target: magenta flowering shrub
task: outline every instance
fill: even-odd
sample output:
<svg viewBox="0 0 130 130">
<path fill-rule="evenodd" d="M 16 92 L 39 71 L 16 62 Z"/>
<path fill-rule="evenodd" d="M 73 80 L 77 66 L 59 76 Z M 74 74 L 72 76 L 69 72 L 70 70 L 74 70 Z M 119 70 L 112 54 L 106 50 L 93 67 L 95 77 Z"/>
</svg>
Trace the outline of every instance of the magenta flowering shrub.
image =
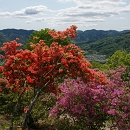
<svg viewBox="0 0 130 130">
<path fill-rule="evenodd" d="M 73 118 L 76 124 L 78 123 L 79 124 L 84 128 L 93 130 L 96 129 L 98 130 L 99 128 L 104 126 L 103 122 L 104 123 L 107 120 L 108 114 L 102 110 L 105 106 L 106 102 L 106 93 L 103 88 L 105 86 L 102 86 L 98 84 L 93 82 L 88 82 L 90 83 L 86 84 L 79 78 L 77 79 L 66 79 L 63 84 L 60 85 L 60 88 L 62 92 L 61 95 L 58 96 L 58 101 L 56 102 L 56 106 L 51 110 L 50 115 L 52 117 L 58 117 L 65 114 L 69 115 L 69 117 Z"/>
<path fill-rule="evenodd" d="M 130 130 L 130 77 L 130 73 L 129 69 L 123 67 L 119 67 L 114 70 L 112 70 L 110 71 L 108 76 L 110 79 L 110 84 L 107 85 L 105 89 L 106 89 L 107 93 L 107 97 L 106 97 L 108 100 L 107 105 L 108 107 L 106 109 L 108 114 L 111 115 L 112 119 L 113 122 L 112 127 L 117 128 L 120 130 Z"/>
<path fill-rule="evenodd" d="M 80 128 L 82 128 L 85 130 L 98 130 L 104 127 L 105 123 L 109 121 L 110 123 L 111 121 L 110 127 L 113 127 L 114 129 L 118 128 L 120 130 L 129 130 L 130 128 L 130 96 L 129 77 L 129 71 L 126 75 L 126 69 L 122 67 L 120 67 L 115 70 L 111 70 L 108 75 L 108 79 L 109 83 L 106 85 L 102 85 L 92 82 L 84 83 L 80 78 L 74 79 L 67 79 L 59 86 L 62 92 L 57 98 L 57 101 L 55 106 L 51 109 L 50 113 L 50 117 L 57 117 L 57 119 L 66 114 L 71 118 L 75 121 L 74 122 L 73 125 L 77 125 L 80 124 Z"/>
</svg>

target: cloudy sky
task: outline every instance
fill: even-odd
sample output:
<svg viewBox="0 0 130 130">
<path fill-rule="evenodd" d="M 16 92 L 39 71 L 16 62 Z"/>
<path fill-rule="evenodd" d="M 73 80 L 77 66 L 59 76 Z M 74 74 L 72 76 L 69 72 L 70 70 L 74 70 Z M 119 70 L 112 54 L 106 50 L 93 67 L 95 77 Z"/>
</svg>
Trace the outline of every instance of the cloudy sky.
<svg viewBox="0 0 130 130">
<path fill-rule="evenodd" d="M 92 29 L 105 30 L 125 30 L 129 29 L 130 31 L 130 0 L 0 0 L 0 30 L 3 29 L 10 28 L 21 29 L 25 29 L 29 30 L 31 29 L 38 30 L 46 28 L 54 29 L 59 30 L 63 30 L 67 28 L 72 25 L 74 25 L 78 26 L 78 30 L 88 30 Z"/>
</svg>

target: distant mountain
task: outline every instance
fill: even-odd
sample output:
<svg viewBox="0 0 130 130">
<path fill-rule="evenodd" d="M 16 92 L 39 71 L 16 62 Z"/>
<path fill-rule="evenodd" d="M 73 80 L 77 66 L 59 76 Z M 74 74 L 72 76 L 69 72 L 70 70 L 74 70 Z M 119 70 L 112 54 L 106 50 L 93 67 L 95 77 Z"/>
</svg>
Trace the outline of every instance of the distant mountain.
<svg viewBox="0 0 130 130">
<path fill-rule="evenodd" d="M 4 30 L 0 30 L 0 36 L 2 36 L 3 35 L 5 39 L 5 41 L 2 41 L 2 42 L 14 40 L 17 38 L 20 38 L 20 41 L 19 42 L 23 44 L 25 44 L 28 39 L 30 35 L 30 33 L 31 35 L 34 30 L 30 30 L 18 29 L 2 29 Z"/>
<path fill-rule="evenodd" d="M 119 31 L 113 30 L 103 31 L 105 30 L 99 30 L 91 29 L 93 30 L 80 31 L 82 30 L 77 30 L 78 35 L 77 36 L 74 40 L 74 41 L 77 45 L 80 44 L 88 43 L 96 41 L 103 38 L 109 37 L 118 36 L 125 33 L 130 32 L 130 30 Z"/>
<path fill-rule="evenodd" d="M 83 49 L 84 50 L 85 50 L 86 55 L 91 54 L 106 55 L 106 57 L 108 57 L 112 55 L 116 50 L 127 50 L 125 51 L 130 52 L 130 32 L 126 33 L 116 36 L 110 37 L 109 37 L 98 40 L 97 41 L 86 44 L 85 43 L 80 45 L 79 43 L 79 47 Z"/>
<path fill-rule="evenodd" d="M 72 41 L 82 49 L 86 51 L 84 52 L 87 54 L 97 54 L 106 55 L 107 57 L 111 55 L 118 49 L 124 49 L 128 51 L 130 51 L 130 30 L 119 31 L 113 30 L 107 30 L 109 31 L 101 30 L 97 30 L 94 29 L 90 30 L 84 30 L 86 31 L 77 30 L 78 36 Z M 15 29 L 2 29 L 4 30 L 0 30 L 0 46 L 1 46 L 3 42 L 8 41 L 15 40 L 16 38 L 20 38 L 20 40 L 19 42 L 25 45 L 29 37 L 32 33 L 32 32 L 36 30 L 33 30 Z"/>
<path fill-rule="evenodd" d="M 8 41 L 8 40 L 5 35 L 1 32 L 0 33 L 0 46 L 4 43 L 2 42 Z"/>
<path fill-rule="evenodd" d="M 91 29 L 93 30 L 80 31 L 82 30 L 77 30 L 78 36 L 73 40 L 75 44 L 76 42 L 77 46 L 79 44 L 89 43 L 100 39 L 108 37 L 117 36 L 124 33 L 130 32 L 130 30 L 119 31 L 113 30 L 103 31 L 105 30 L 99 30 Z M 25 44 L 30 35 L 30 33 L 31 35 L 33 31 L 34 31 L 36 30 L 32 30 L 16 29 L 2 29 L 4 30 L 0 30 L 1 33 L 3 34 L 6 41 L 10 41 L 16 39 L 16 38 L 20 38 L 20 42 L 24 44 Z"/>
</svg>

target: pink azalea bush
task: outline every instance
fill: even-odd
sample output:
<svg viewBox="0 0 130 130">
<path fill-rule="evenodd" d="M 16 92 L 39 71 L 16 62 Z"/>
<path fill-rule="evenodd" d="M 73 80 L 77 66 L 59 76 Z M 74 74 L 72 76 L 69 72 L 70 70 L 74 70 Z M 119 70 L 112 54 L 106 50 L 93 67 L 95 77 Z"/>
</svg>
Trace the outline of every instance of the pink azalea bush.
<svg viewBox="0 0 130 130">
<path fill-rule="evenodd" d="M 112 70 L 109 72 L 110 84 L 106 86 L 107 96 L 106 98 L 108 99 L 107 106 L 107 113 L 111 116 L 112 122 L 112 127 L 117 128 L 120 130 L 129 130 L 130 128 L 130 73 L 129 69 L 127 69 L 123 67 L 119 67 L 114 70 Z"/>
<path fill-rule="evenodd" d="M 110 127 L 115 129 L 117 128 L 121 130 L 129 130 L 130 128 L 130 92 L 129 81 L 128 72 L 126 75 L 126 69 L 122 67 L 120 67 L 115 70 L 111 70 L 108 75 L 108 80 L 110 82 L 106 85 L 102 85 L 92 82 L 84 83 L 80 78 L 74 79 L 67 79 L 59 86 L 62 92 L 57 98 L 57 101 L 55 106 L 51 109 L 50 113 L 50 117 L 60 119 L 60 117 L 66 115 L 66 114 L 75 122 L 69 124 L 70 126 L 73 125 L 73 128 L 88 130 L 98 130 L 104 127 L 105 127 L 106 122 L 111 122 Z"/>
</svg>

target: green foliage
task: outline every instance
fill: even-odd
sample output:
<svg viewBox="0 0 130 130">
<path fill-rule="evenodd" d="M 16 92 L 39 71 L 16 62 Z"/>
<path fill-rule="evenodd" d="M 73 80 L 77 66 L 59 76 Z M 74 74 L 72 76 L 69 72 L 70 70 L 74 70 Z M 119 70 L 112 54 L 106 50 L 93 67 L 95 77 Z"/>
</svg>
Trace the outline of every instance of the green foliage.
<svg viewBox="0 0 130 130">
<path fill-rule="evenodd" d="M 91 62 L 92 66 L 92 68 L 97 68 L 102 71 L 107 73 L 110 69 L 114 69 L 119 66 L 125 66 L 129 69 L 126 71 L 129 71 L 130 65 L 130 53 L 128 53 L 125 51 L 117 50 L 115 53 L 106 60 L 106 63 L 95 62 Z"/>
<path fill-rule="evenodd" d="M 89 45 L 93 48 L 97 48 L 93 51 L 95 52 L 99 49 L 99 53 L 107 53 L 113 56 L 111 56 L 108 58 L 106 63 L 104 64 L 97 62 L 92 62 L 92 68 L 97 68 L 105 72 L 108 72 L 109 69 L 112 69 L 118 66 L 123 66 L 121 65 L 130 66 L 130 60 L 129 45 L 128 39 L 130 38 L 130 34 L 129 33 L 127 34 L 122 35 L 122 39 L 121 37 L 116 37 L 118 38 L 114 41 L 113 38 L 108 38 L 108 43 L 106 38 L 105 40 L 101 42 L 99 46 L 97 46 L 97 43 L 93 43 L 92 45 Z M 49 120 L 48 115 L 49 117 L 49 112 L 50 108 L 54 105 L 56 101 L 56 97 L 47 93 L 42 93 L 34 107 L 33 112 L 32 110 L 31 114 L 34 120 L 35 124 L 39 126 L 39 128 L 43 128 L 45 125 L 49 125 L 45 128 L 54 126 L 55 124 L 52 124 L 53 122 L 52 120 Z M 1 94 L 0 92 L 0 114 L 8 114 L 10 115 L 13 111 L 13 109 L 18 99 L 19 95 L 18 93 L 10 93 L 10 91 L 9 90 L 5 88 Z M 30 49 L 29 43 L 31 42 L 36 43 L 40 41 L 38 40 L 44 39 L 45 43 L 49 46 L 53 41 L 56 42 L 58 42 L 62 45 L 65 45 L 71 43 L 70 39 L 62 40 L 57 40 L 54 41 L 53 39 L 48 33 L 49 29 L 46 28 L 45 30 L 35 31 L 31 34 L 29 39 L 25 47 L 26 49 Z M 20 119 L 23 112 L 24 107 L 27 106 L 28 106 L 29 101 L 31 100 L 33 95 L 33 91 L 31 89 L 30 91 L 25 93 L 21 99 L 19 106 L 18 104 L 18 109 L 16 112 L 16 116 L 15 118 L 16 124 L 20 123 Z M 74 130 L 78 130 L 81 128 L 82 124 L 77 122 L 77 123 L 74 127 L 73 124 L 73 119 L 67 118 L 69 117 L 64 117 L 64 119 L 62 120 L 57 120 L 53 121 L 56 123 L 57 127 L 57 130 L 62 130 L 60 129 L 66 130 L 70 130 L 68 129 Z M 120 43 L 120 47 L 126 49 L 126 51 L 122 50 L 118 50 L 112 55 L 113 52 L 114 51 L 118 48 L 119 45 L 118 44 Z M 128 74 L 130 70 L 128 68 L 126 74 L 122 77 L 124 80 L 125 81 Z M 55 83 L 57 84 L 60 82 L 59 80 Z M 16 38 L 16 34 L 14 37 L 14 35 L 11 37 Z M 111 42 L 114 42 L 112 45 L 111 46 Z M 100 51 L 100 48 L 102 48 L 102 51 Z M 0 36 L 4 35 L 3 34 L 1 35 L 0 33 Z M 0 73 L 0 77 L 2 76 Z M 71 124 L 70 126 L 67 124 Z M 40 123 L 38 122 L 43 121 Z M 69 122 L 72 121 L 71 123 Z M 109 46 L 108 44 L 109 42 Z"/>
<path fill-rule="evenodd" d="M 90 63 L 92 64 L 92 68 L 97 68 L 102 71 L 107 73 L 110 68 L 111 67 L 107 64 L 105 63 L 95 62 Z"/>
<path fill-rule="evenodd" d="M 61 118 L 60 119 L 56 119 L 52 122 L 55 124 L 56 128 L 56 130 L 62 130 L 60 129 L 65 130 L 82 130 L 80 129 L 82 125 L 81 123 L 79 124 L 76 122 L 75 122 L 73 118 L 69 117 L 66 115 L 65 116 L 61 116 Z M 83 129 L 85 130 L 85 128 Z"/>
<path fill-rule="evenodd" d="M 50 108 L 55 104 L 56 100 L 56 98 L 54 94 L 45 93 L 43 92 L 40 97 L 39 97 L 37 102 L 34 107 L 32 112 L 31 113 L 31 118 L 32 118 L 34 122 L 32 122 L 33 126 L 34 124 L 39 128 L 44 126 L 47 125 L 46 127 L 48 127 L 52 124 L 49 122 L 49 123 L 47 122 L 49 114 Z M 6 87 L 0 94 L 0 111 L 0 115 L 8 115 L 10 118 L 10 116 L 13 112 L 19 96 L 19 93 L 11 93 L 8 88 L 7 90 Z M 28 106 L 29 102 L 33 96 L 33 92 L 32 90 L 25 92 L 21 99 L 19 104 L 18 105 L 17 111 L 15 113 L 15 117 L 14 124 L 18 125 L 19 124 L 20 124 L 21 119 L 23 116 L 24 107 L 27 106 Z M 40 125 L 39 122 L 41 119 L 42 121 L 42 122 Z M 30 118 L 28 121 L 30 122 Z"/>
<path fill-rule="evenodd" d="M 11 115 L 13 113 L 13 109 L 11 108 L 14 108 L 17 102 L 19 95 L 18 93 L 11 93 L 9 89 L 4 87 L 3 91 L 0 93 L 0 102 L 1 100 L 0 104 L 1 108 L 0 106 L 0 114 L 7 114 Z M 16 112 L 16 116 L 22 115 L 20 114 L 23 113 L 23 107 L 27 105 L 29 98 L 28 100 L 29 96 L 27 95 L 30 95 L 26 93 L 22 98 L 20 103 L 18 107 L 18 111 Z"/>
<path fill-rule="evenodd" d="M 125 56 L 124 63 L 125 65 L 130 66 L 130 53 L 129 53 Z"/>
<path fill-rule="evenodd" d="M 51 123 L 48 117 L 49 117 L 49 113 L 51 108 L 52 108 L 56 101 L 56 96 L 52 93 L 44 93 L 44 91 L 38 99 L 37 102 L 34 107 L 31 113 L 32 116 L 34 120 L 36 125 L 38 126 L 36 127 L 42 128 L 40 127 L 45 127 L 45 125 L 47 125 L 46 127 L 49 126 L 47 127 L 51 126 Z"/>
<path fill-rule="evenodd" d="M 106 64 L 110 66 L 110 68 L 115 68 L 117 66 L 121 66 L 125 65 L 126 66 L 130 66 L 130 53 L 128 53 L 125 51 L 117 50 L 112 56 L 107 59 Z"/>
<path fill-rule="evenodd" d="M 29 39 L 25 45 L 25 47 L 23 48 L 31 50 L 30 46 L 30 42 L 33 42 L 35 44 L 39 42 L 41 40 L 45 40 L 43 41 L 47 44 L 45 45 L 51 46 L 49 45 L 53 42 L 57 42 L 62 45 L 65 46 L 63 45 L 67 45 L 71 43 L 71 42 L 72 41 L 67 38 L 63 40 L 59 39 L 61 40 L 58 39 L 54 40 L 50 34 L 49 36 L 48 32 L 51 30 L 47 28 L 43 29 L 42 29 L 38 31 L 34 31 L 30 36 Z M 53 31 L 55 31 L 54 29 Z"/>
<path fill-rule="evenodd" d="M 39 42 L 39 40 L 44 40 L 44 41 L 47 45 L 51 45 L 49 44 L 52 43 L 53 39 L 52 38 L 48 33 L 49 29 L 47 27 L 46 29 L 42 29 L 39 31 L 33 31 L 33 32 L 29 37 L 29 39 L 25 45 L 25 49 L 31 49 L 30 46 L 30 44 L 28 43 L 33 42 L 35 44 Z"/>
</svg>

